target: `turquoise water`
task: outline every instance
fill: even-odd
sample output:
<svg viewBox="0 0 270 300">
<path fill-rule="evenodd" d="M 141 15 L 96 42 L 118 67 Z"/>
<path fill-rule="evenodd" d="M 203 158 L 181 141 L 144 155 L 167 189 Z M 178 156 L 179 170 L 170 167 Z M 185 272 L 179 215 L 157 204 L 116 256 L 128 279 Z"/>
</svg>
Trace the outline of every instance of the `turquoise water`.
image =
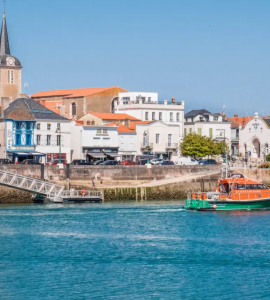
<svg viewBox="0 0 270 300">
<path fill-rule="evenodd" d="M 159 203 L 153 204 L 124 204 L 50 205 L 0 206 L 0 300 L 69 299 L 228 299 L 270 299 L 269 279 L 270 273 L 270 212 L 189 212 L 182 210 L 181 205 L 175 202 L 168 204 Z"/>
</svg>

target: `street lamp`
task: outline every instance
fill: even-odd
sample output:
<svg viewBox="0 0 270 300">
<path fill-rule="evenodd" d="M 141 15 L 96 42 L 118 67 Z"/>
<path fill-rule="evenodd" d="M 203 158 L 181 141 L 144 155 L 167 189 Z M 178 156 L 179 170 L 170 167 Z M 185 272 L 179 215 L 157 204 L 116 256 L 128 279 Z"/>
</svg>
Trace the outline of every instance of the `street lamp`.
<svg viewBox="0 0 270 300">
<path fill-rule="evenodd" d="M 61 164 L 61 125 L 59 122 L 60 127 L 59 125 L 59 129 L 58 127 L 55 132 L 58 133 L 60 133 L 59 138 L 59 164 Z M 58 135 L 57 137 L 57 142 L 58 140 Z"/>
<path fill-rule="evenodd" d="M 147 141 L 147 145 L 146 148 L 148 152 L 148 155 L 147 164 L 150 164 L 150 160 L 149 155 L 150 155 L 149 151 L 150 153 L 149 137 L 149 133 L 146 129 L 144 132 L 144 143 L 145 145 Z"/>
</svg>

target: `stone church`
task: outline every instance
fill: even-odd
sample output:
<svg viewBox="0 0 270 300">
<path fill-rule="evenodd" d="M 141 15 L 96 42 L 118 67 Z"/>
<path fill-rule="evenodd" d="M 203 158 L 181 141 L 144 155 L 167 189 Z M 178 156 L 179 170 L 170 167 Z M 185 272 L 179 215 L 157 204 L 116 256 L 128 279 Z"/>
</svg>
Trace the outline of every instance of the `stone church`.
<svg viewBox="0 0 270 300">
<path fill-rule="evenodd" d="M 20 97 L 21 91 L 21 71 L 22 67 L 20 61 L 16 57 L 12 56 L 10 52 L 10 48 L 8 36 L 7 26 L 5 13 L 4 12 L 1 32 L 0 45 L 0 104 L 4 109 L 8 107 L 10 103 Z"/>
</svg>

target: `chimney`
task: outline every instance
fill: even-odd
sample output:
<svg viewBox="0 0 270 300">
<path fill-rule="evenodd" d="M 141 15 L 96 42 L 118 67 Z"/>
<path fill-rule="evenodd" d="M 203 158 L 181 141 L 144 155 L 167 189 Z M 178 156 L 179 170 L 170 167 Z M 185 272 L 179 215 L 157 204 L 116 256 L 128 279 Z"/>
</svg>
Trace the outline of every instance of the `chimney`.
<svg viewBox="0 0 270 300">
<path fill-rule="evenodd" d="M 116 125 L 119 126 L 120 126 L 120 120 L 117 120 Z"/>
<path fill-rule="evenodd" d="M 234 114 L 234 118 L 238 118 L 238 115 L 236 114 Z"/>
<path fill-rule="evenodd" d="M 164 105 L 167 105 L 167 100 L 164 100 Z"/>
<path fill-rule="evenodd" d="M 130 128 L 130 120 L 129 119 L 125 119 L 125 126 L 128 128 Z"/>
<path fill-rule="evenodd" d="M 175 106 L 175 97 L 173 96 L 171 100 L 173 106 L 174 104 Z"/>
</svg>

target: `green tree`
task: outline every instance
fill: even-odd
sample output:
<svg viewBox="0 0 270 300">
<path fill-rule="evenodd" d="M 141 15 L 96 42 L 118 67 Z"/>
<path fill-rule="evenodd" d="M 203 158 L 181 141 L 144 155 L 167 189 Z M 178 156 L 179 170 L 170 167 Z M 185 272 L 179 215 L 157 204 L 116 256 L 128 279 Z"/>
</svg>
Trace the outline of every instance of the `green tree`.
<svg viewBox="0 0 270 300">
<path fill-rule="evenodd" d="M 270 152 L 268 155 L 267 153 L 266 160 L 268 163 L 270 160 Z"/>
<path fill-rule="evenodd" d="M 180 149 L 183 156 L 200 157 L 210 156 L 222 154 L 226 151 L 228 151 L 228 146 L 224 141 L 220 142 L 218 142 L 209 137 L 198 135 L 195 133 L 191 133 L 186 136 L 180 146 Z"/>
</svg>

